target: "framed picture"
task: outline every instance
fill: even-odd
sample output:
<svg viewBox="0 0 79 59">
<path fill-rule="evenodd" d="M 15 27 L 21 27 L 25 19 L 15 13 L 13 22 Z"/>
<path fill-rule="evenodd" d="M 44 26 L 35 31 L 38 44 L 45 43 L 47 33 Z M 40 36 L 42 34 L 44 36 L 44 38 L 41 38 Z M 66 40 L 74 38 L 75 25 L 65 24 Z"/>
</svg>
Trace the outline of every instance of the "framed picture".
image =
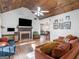
<svg viewBox="0 0 79 59">
<path fill-rule="evenodd" d="M 59 29 L 64 29 L 64 28 L 63 24 L 65 23 L 59 23 Z"/>
<path fill-rule="evenodd" d="M 71 29 L 71 25 L 70 16 L 66 16 L 64 20 L 64 18 L 59 19 L 55 19 L 53 25 L 53 29 Z"/>
<path fill-rule="evenodd" d="M 58 29 L 59 28 L 58 23 L 58 19 L 56 19 L 53 24 L 53 29 Z"/>
<path fill-rule="evenodd" d="M 54 24 L 53 27 L 53 29 L 58 29 L 60 27 L 56 24 Z"/>
<path fill-rule="evenodd" d="M 70 16 L 66 16 L 66 20 L 70 20 Z"/>
<path fill-rule="evenodd" d="M 71 29 L 71 22 L 64 22 L 64 29 Z"/>
</svg>

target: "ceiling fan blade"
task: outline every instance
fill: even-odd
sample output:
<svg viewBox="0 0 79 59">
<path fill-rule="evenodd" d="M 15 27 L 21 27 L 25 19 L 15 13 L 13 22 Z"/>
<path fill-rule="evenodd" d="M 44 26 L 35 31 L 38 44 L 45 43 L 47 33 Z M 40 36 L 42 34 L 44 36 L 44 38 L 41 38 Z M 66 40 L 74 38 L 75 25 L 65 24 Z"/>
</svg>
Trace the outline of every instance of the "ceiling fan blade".
<svg viewBox="0 0 79 59">
<path fill-rule="evenodd" d="M 40 13 L 40 16 L 44 16 L 44 14 L 42 13 Z"/>
<path fill-rule="evenodd" d="M 40 11 L 43 13 L 49 13 L 49 11 Z"/>
<path fill-rule="evenodd" d="M 40 7 L 37 7 L 37 10 L 38 12 L 42 10 L 41 9 Z"/>
</svg>

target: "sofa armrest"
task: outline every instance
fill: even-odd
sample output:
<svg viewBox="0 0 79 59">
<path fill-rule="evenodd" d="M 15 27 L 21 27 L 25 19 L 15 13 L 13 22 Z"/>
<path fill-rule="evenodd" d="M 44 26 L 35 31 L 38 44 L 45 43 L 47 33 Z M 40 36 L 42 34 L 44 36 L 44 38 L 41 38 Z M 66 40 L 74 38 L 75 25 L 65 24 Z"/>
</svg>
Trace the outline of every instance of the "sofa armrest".
<svg viewBox="0 0 79 59">
<path fill-rule="evenodd" d="M 78 44 L 74 46 L 71 50 L 61 57 L 60 59 L 74 59 L 78 53 L 79 51 L 79 42 Z"/>
<path fill-rule="evenodd" d="M 72 40 L 68 42 L 72 45 L 72 47 L 76 46 L 79 42 L 78 43 L 79 40 L 78 39 L 74 39 L 76 40 Z"/>
<path fill-rule="evenodd" d="M 40 48 L 36 48 L 35 51 L 35 59 L 53 59 L 55 58 L 51 57 L 50 56 L 45 54 L 41 52 Z"/>
</svg>

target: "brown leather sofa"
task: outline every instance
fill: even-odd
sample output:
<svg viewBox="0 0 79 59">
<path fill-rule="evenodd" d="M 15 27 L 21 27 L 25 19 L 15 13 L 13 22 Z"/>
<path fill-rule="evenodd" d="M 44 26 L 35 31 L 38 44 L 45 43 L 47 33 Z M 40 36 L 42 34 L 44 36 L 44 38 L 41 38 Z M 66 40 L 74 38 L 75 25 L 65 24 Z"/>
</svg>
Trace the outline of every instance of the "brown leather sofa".
<svg viewBox="0 0 79 59">
<path fill-rule="evenodd" d="M 78 55 L 79 49 L 79 44 L 78 40 L 79 39 L 75 40 L 71 42 L 70 42 L 72 46 L 71 50 L 66 53 L 66 54 L 59 58 L 60 59 L 72 59 L 76 58 L 77 53 Z M 48 55 L 47 55 L 40 50 L 40 48 L 42 45 L 41 46 L 37 46 L 35 50 L 35 59 L 56 59 L 52 57 Z"/>
</svg>

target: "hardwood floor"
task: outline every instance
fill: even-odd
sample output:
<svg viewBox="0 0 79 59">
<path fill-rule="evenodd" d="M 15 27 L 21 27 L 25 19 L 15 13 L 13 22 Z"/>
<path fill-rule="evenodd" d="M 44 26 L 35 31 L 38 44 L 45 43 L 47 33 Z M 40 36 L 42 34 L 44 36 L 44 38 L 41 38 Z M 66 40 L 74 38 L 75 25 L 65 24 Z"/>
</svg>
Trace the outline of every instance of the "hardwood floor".
<svg viewBox="0 0 79 59">
<path fill-rule="evenodd" d="M 27 44 L 23 45 L 21 45 L 16 47 L 16 52 L 14 56 L 13 55 L 13 59 L 28 59 L 27 54 L 33 52 L 33 47 L 32 49 L 31 45 Z"/>
<path fill-rule="evenodd" d="M 35 41 L 24 42 L 20 42 L 16 43 L 16 52 L 14 56 L 10 56 L 12 57 L 10 59 L 35 59 L 35 55 L 34 50 L 35 46 L 37 46 L 41 44 L 42 44 L 39 40 L 35 40 Z M 0 57 L 0 59 L 9 59 L 8 57 Z M 77 58 L 74 59 L 79 59 L 79 55 L 78 54 Z M 43 43 L 47 42 L 48 41 L 44 41 Z"/>
<path fill-rule="evenodd" d="M 33 40 L 35 41 L 30 41 L 26 42 L 28 41 L 24 42 L 17 42 L 16 45 L 16 52 L 14 56 L 10 56 L 12 57 L 9 59 L 35 59 L 34 54 L 35 56 L 34 51 L 35 46 L 37 46 L 41 44 L 43 44 L 38 40 Z M 1 58 L 0 59 L 8 59 L 8 57 L 5 58 L 5 57 Z M 44 41 L 43 43 L 47 42 L 48 41 Z"/>
</svg>

